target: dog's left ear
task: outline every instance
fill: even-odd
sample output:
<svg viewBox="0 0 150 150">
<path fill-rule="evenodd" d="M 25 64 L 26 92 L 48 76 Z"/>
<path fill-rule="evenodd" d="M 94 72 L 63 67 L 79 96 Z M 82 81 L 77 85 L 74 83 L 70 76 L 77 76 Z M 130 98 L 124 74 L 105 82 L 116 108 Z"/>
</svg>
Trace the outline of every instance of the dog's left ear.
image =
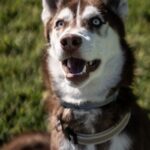
<svg viewBox="0 0 150 150">
<path fill-rule="evenodd" d="M 128 13 L 128 0 L 103 0 L 105 4 L 113 10 L 116 14 L 120 16 L 120 18 L 124 21 Z"/>
<path fill-rule="evenodd" d="M 62 0 L 42 0 L 42 4 L 43 10 L 42 11 L 41 18 L 44 24 L 45 26 L 49 20 L 54 16 L 55 11 L 56 11 L 58 6 L 61 1 Z"/>
</svg>

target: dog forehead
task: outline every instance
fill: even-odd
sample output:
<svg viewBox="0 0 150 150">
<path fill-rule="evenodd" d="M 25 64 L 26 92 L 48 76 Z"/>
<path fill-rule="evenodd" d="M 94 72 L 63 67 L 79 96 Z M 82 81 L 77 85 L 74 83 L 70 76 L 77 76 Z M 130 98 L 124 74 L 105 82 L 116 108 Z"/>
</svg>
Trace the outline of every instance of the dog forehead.
<svg viewBox="0 0 150 150">
<path fill-rule="evenodd" d="M 91 5 L 98 6 L 105 3 L 103 2 L 106 0 L 62 0 L 62 3 L 60 3 L 64 6 L 68 6 L 73 7 L 76 5 L 76 6 L 80 4 L 81 6 L 82 4 L 82 8 L 83 7 L 87 5 Z"/>
<path fill-rule="evenodd" d="M 81 15 L 83 19 L 87 19 L 91 17 L 91 16 L 98 15 L 99 15 L 99 11 L 100 12 L 97 8 L 97 7 L 89 5 L 87 5 L 84 9 Z"/>
<path fill-rule="evenodd" d="M 68 20 L 68 21 L 72 19 L 73 19 L 73 17 L 74 15 L 72 10 L 68 7 L 65 7 L 67 8 L 63 8 L 60 12 L 59 11 L 58 18 Z"/>
<path fill-rule="evenodd" d="M 72 15 L 73 13 L 73 16 L 75 16 L 79 14 L 80 14 L 80 15 L 84 13 L 83 11 L 90 11 L 91 13 L 95 13 L 95 10 L 101 9 L 103 5 L 104 4 L 102 0 L 63 0 L 60 6 L 59 15 L 60 13 L 64 14 L 64 11 L 66 16 L 67 14 L 68 16 L 70 11 Z M 86 8 L 88 7 L 89 9 Z M 65 11 L 64 10 L 65 8 Z M 68 11 L 68 14 L 67 13 Z"/>
</svg>

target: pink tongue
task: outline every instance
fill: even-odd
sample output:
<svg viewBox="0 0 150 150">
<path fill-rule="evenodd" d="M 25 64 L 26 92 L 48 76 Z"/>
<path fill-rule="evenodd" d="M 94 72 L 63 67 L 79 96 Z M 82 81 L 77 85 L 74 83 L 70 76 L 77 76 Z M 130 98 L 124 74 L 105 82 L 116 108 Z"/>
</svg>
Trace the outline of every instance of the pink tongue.
<svg viewBox="0 0 150 150">
<path fill-rule="evenodd" d="M 85 65 L 85 61 L 81 59 L 74 58 L 70 58 L 66 61 L 68 61 L 67 64 L 68 70 L 69 68 L 70 73 L 75 74 L 81 73 L 82 72 Z"/>
</svg>

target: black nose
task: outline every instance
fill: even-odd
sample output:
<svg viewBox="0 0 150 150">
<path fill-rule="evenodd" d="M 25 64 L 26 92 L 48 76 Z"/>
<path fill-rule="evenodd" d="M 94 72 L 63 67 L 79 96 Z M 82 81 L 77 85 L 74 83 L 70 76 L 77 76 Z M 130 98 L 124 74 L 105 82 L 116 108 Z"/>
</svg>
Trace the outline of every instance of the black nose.
<svg viewBox="0 0 150 150">
<path fill-rule="evenodd" d="M 71 34 L 67 34 L 69 35 L 66 35 L 62 38 L 60 42 L 63 49 L 65 51 L 71 52 L 76 50 L 81 46 L 82 42 L 82 38 L 79 36 Z"/>
</svg>

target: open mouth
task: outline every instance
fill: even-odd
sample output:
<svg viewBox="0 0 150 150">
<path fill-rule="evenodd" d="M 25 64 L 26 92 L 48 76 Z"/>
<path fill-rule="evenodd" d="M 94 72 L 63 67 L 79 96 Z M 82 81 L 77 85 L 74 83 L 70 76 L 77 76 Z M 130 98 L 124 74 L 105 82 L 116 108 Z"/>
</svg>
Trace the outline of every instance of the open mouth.
<svg viewBox="0 0 150 150">
<path fill-rule="evenodd" d="M 72 80 L 84 78 L 88 77 L 89 73 L 95 71 L 99 66 L 101 61 L 98 59 L 97 59 L 90 61 L 85 61 L 87 60 L 71 57 L 67 59 L 65 59 L 62 63 L 62 65 L 66 75 L 66 78 Z"/>
</svg>

